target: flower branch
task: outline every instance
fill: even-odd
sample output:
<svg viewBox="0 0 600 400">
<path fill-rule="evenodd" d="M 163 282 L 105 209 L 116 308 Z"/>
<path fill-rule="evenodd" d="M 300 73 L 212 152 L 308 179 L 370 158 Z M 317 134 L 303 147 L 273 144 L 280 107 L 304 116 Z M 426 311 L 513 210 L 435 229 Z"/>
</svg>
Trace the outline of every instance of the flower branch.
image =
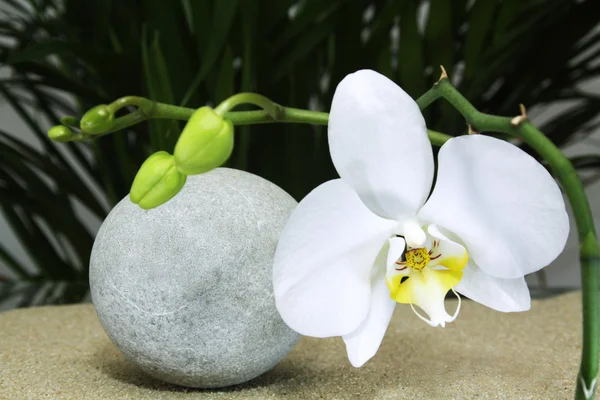
<svg viewBox="0 0 600 400">
<path fill-rule="evenodd" d="M 184 183 L 187 176 L 205 172 L 223 163 L 230 156 L 233 143 L 233 126 L 268 123 L 304 123 L 327 126 L 330 118 L 328 113 L 285 107 L 278 104 L 263 96 L 252 93 L 240 93 L 225 100 L 213 110 L 208 107 L 194 109 L 156 102 L 142 97 L 130 96 L 119 99 L 108 105 L 97 106 L 88 111 L 80 121 L 72 117 L 61 118 L 62 125 L 54 127 L 49 131 L 49 136 L 54 140 L 63 142 L 88 140 L 112 133 L 150 119 L 167 119 L 189 121 L 181 135 L 173 155 L 160 152 L 149 158 L 138 174 L 132 190 L 132 200 L 145 208 L 152 208 L 163 203 L 176 194 Z M 581 182 L 573 166 L 554 144 L 528 120 L 525 109 L 521 105 L 521 113 L 513 118 L 490 115 L 480 112 L 453 86 L 442 67 L 442 76 L 434 86 L 416 101 L 421 111 L 440 98 L 446 99 L 465 119 L 469 134 L 475 135 L 481 132 L 504 133 L 521 139 L 533 148 L 548 164 L 561 185 L 573 209 L 579 235 L 582 282 L 583 322 L 583 342 L 581 366 L 577 383 L 576 399 L 593 398 L 598 374 L 598 343 L 599 333 L 598 322 L 600 283 L 599 276 L 600 252 L 589 204 Z M 428 130 L 427 135 L 433 145 L 440 146 L 453 137 L 442 133 Z M 253 111 L 231 111 L 240 104 L 254 104 L 262 109 Z M 116 119 L 116 113 L 126 107 L 136 107 L 133 111 Z M 395 107 L 390 114 L 405 112 Z M 155 176 L 156 169 L 162 171 L 160 176 Z M 403 301 L 402 295 L 398 295 L 399 302 Z"/>
<path fill-rule="evenodd" d="M 53 127 L 49 133 L 51 138 L 56 141 L 71 142 L 92 140 L 105 135 L 110 134 L 151 119 L 168 119 L 188 121 L 196 110 L 192 108 L 177 106 L 153 101 L 145 98 L 133 96 L 128 96 L 117 100 L 106 107 L 113 115 L 119 110 L 127 106 L 134 106 L 138 107 L 135 111 L 113 120 L 110 126 L 105 126 L 104 130 L 93 133 L 89 130 L 90 120 L 106 118 L 102 115 L 98 116 L 99 106 L 91 109 L 85 114 L 81 121 L 73 117 L 61 117 L 62 126 Z M 269 100 L 265 97 L 252 93 L 243 93 L 233 96 L 220 104 L 214 111 L 223 112 L 223 117 L 237 126 L 271 123 L 298 123 L 320 125 L 327 125 L 329 117 L 328 113 L 282 106 Z M 433 145 L 440 146 L 452 137 L 434 130 L 428 130 L 428 135 Z M 243 111 L 228 111 L 239 105 L 248 103 L 262 106 L 263 110 Z M 69 129 L 81 127 L 80 132 L 75 133 Z M 248 95 L 252 96 L 249 102 Z M 265 103 L 272 102 L 270 106 Z"/>
<path fill-rule="evenodd" d="M 471 132 L 494 132 L 505 133 L 520 138 L 533 148 L 548 164 L 561 185 L 572 207 L 579 235 L 583 310 L 583 336 L 582 357 L 576 392 L 576 399 L 588 399 L 593 397 L 598 377 L 599 338 L 600 334 L 598 317 L 600 310 L 599 305 L 600 281 L 600 251 L 589 203 L 582 184 L 573 166 L 566 156 L 540 131 L 528 120 L 525 109 L 521 104 L 521 114 L 513 118 L 490 115 L 480 112 L 453 86 L 442 68 L 442 77 L 432 88 L 416 101 L 422 110 L 439 98 L 445 98 L 465 119 Z"/>
</svg>

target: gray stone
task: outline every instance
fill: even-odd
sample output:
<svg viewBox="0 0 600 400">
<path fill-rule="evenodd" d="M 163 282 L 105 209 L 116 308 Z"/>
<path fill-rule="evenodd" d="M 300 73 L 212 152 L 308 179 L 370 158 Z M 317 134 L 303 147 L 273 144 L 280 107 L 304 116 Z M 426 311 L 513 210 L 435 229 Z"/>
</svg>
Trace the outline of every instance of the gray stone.
<svg viewBox="0 0 600 400">
<path fill-rule="evenodd" d="M 90 279 L 92 299 L 101 322 L 108 335 L 128 359 L 152 376 L 171 383 L 192 387 L 214 388 L 242 383 L 260 375 L 275 366 L 296 344 L 300 336 L 285 325 L 276 310 L 272 287 L 272 262 L 278 237 L 296 203 L 294 199 L 275 185 L 257 176 L 242 171 L 221 168 L 205 174 L 190 177 L 181 192 L 169 202 L 155 209 L 144 211 L 125 198 L 113 209 L 104 222 L 95 241 L 90 262 Z"/>
</svg>

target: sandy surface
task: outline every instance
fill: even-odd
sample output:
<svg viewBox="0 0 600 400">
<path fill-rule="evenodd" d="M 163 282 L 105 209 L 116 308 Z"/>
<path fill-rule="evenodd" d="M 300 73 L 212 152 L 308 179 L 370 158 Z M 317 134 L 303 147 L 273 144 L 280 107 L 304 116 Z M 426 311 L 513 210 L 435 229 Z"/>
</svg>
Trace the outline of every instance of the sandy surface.
<svg viewBox="0 0 600 400">
<path fill-rule="evenodd" d="M 244 385 L 216 391 L 191 390 L 163 384 L 148 377 L 126 361 L 105 335 L 91 305 L 44 307 L 0 313 L 0 399 L 243 399 L 568 399 L 573 398 L 574 386 L 580 353 L 580 293 L 572 293 L 551 299 L 534 301 L 530 312 L 515 314 L 498 313 L 472 302 L 463 302 L 463 308 L 457 320 L 445 328 L 431 328 L 419 320 L 408 307 L 399 306 L 378 354 L 361 369 L 354 369 L 347 360 L 343 343 L 340 338 L 326 339 L 303 338 L 289 356 L 270 372 Z"/>
</svg>

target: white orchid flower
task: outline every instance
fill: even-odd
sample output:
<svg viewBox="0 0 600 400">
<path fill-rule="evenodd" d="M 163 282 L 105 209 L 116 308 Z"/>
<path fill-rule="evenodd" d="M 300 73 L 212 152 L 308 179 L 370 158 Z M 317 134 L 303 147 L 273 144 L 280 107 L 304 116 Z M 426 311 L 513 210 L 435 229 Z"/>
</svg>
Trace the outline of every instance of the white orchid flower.
<svg viewBox="0 0 600 400">
<path fill-rule="evenodd" d="M 550 263 L 563 250 L 569 230 L 569 222 L 561 192 L 550 174 L 534 159 L 512 144 L 482 135 L 461 136 L 450 140 L 439 150 L 437 180 L 431 193 L 434 170 L 434 161 L 424 119 L 416 103 L 392 81 L 374 71 L 362 70 L 348 76 L 338 85 L 332 102 L 328 130 L 331 158 L 341 178 L 322 184 L 305 197 L 292 214 L 280 237 L 274 261 L 274 290 L 277 307 L 283 319 L 291 328 L 304 335 L 316 337 L 343 336 L 351 364 L 358 368 L 376 354 L 397 302 L 422 309 L 418 315 L 432 326 L 443 326 L 457 317 L 460 302 L 454 315 L 448 315 L 444 305 L 445 296 L 451 290 L 498 311 L 509 312 L 524 311 L 530 309 L 530 295 L 524 277 Z"/>
</svg>

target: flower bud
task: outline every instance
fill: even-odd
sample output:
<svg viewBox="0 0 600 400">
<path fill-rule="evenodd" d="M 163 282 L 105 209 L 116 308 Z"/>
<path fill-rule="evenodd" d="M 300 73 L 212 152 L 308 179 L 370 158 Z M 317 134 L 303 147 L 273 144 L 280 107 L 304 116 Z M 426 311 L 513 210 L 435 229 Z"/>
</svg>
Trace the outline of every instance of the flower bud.
<svg viewBox="0 0 600 400">
<path fill-rule="evenodd" d="M 159 206 L 166 202 L 176 195 L 181 189 L 185 183 L 187 177 L 175 168 L 173 156 L 164 151 L 160 151 L 150 156 L 142 165 L 135 178 L 130 191 L 130 200 L 135 204 L 146 210 Z"/>
<path fill-rule="evenodd" d="M 233 149 L 234 135 L 233 124 L 219 115 L 209 107 L 203 107 L 196 110 L 186 125 L 175 147 L 174 154 L 175 164 L 179 172 L 189 175 L 200 174 L 221 166 L 229 157 Z"/>
<path fill-rule="evenodd" d="M 65 117 L 61 117 L 60 120 L 61 124 L 66 126 L 73 127 L 78 127 L 79 125 L 79 121 L 77 118 L 70 116 L 63 116 Z"/>
<path fill-rule="evenodd" d="M 48 136 L 52 141 L 61 142 L 68 142 L 75 136 L 71 129 L 62 125 L 52 126 L 48 132 Z"/>
<path fill-rule="evenodd" d="M 82 118 L 80 123 L 80 127 L 83 132 L 90 134 L 101 134 L 110 131 L 114 124 L 114 114 L 109 109 L 107 105 L 98 105 L 87 111 Z"/>
</svg>

